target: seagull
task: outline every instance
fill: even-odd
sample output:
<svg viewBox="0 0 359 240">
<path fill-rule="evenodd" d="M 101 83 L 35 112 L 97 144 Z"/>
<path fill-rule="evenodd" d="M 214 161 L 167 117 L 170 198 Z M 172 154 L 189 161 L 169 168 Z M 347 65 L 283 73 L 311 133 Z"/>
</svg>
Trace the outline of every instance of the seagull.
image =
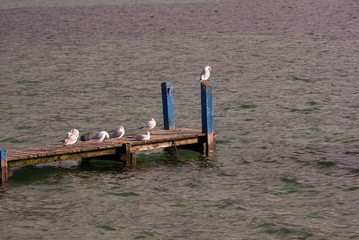
<svg viewBox="0 0 359 240">
<path fill-rule="evenodd" d="M 99 132 L 90 139 L 93 140 L 98 140 L 98 142 L 103 142 L 104 140 L 109 138 L 109 134 L 105 131 L 101 131 Z"/>
<path fill-rule="evenodd" d="M 79 131 L 76 129 L 71 129 L 70 132 L 67 133 L 67 137 L 66 137 L 60 141 L 65 144 L 63 145 L 66 146 L 76 143 L 78 139 L 79 135 Z"/>
<path fill-rule="evenodd" d="M 202 71 L 200 76 L 200 80 L 199 80 L 200 82 L 208 80 L 208 79 L 210 76 L 211 67 L 209 66 L 205 66 L 207 67 L 204 67 L 203 71 Z"/>
<path fill-rule="evenodd" d="M 138 128 L 140 129 L 144 129 L 150 131 L 152 134 L 151 130 L 156 126 L 156 122 L 154 118 L 152 118 L 152 119 L 148 121 L 148 122 L 143 125 L 145 126 Z"/>
<path fill-rule="evenodd" d="M 149 131 L 147 131 L 147 134 L 139 134 L 134 136 L 133 138 L 137 140 L 149 140 L 150 138 L 150 136 L 151 132 Z"/>
<path fill-rule="evenodd" d="M 117 138 L 119 139 L 124 136 L 125 132 L 125 128 L 123 126 L 119 126 L 121 127 L 116 128 L 114 134 L 113 132 L 110 136 L 110 138 Z"/>
</svg>

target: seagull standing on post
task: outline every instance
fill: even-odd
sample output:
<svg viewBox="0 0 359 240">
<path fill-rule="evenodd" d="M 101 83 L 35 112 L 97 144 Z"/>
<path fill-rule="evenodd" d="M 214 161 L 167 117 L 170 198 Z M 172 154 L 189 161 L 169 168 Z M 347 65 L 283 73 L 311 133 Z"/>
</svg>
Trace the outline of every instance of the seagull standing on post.
<svg viewBox="0 0 359 240">
<path fill-rule="evenodd" d="M 201 71 L 200 80 L 198 81 L 202 82 L 203 81 L 207 81 L 210 76 L 211 67 L 210 66 L 206 66 L 206 68 L 205 66 L 202 72 Z"/>
</svg>

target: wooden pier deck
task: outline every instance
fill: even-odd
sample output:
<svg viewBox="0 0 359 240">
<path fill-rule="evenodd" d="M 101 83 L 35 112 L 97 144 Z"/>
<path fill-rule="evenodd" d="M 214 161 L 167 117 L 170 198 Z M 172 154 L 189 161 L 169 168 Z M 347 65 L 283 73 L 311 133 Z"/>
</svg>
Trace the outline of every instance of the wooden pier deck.
<svg viewBox="0 0 359 240">
<path fill-rule="evenodd" d="M 134 135 L 126 135 L 120 139 L 108 139 L 103 142 L 99 142 L 95 140 L 80 142 L 67 146 L 61 144 L 40 146 L 16 149 L 8 149 L 0 148 L 1 172 L 1 182 L 6 182 L 11 174 L 10 169 L 23 166 L 54 162 L 61 164 L 62 161 L 73 159 L 89 159 L 93 158 L 106 159 L 123 162 L 127 165 L 136 165 L 136 152 L 160 148 L 177 147 L 186 147 L 210 156 L 215 151 L 215 133 L 213 132 L 212 121 L 213 116 L 212 111 L 212 89 L 210 85 L 201 83 L 201 99 L 202 121 L 202 130 L 181 128 L 175 128 L 173 100 L 173 87 L 171 82 L 166 82 L 161 85 L 162 89 L 163 116 L 164 122 L 164 130 L 153 130 L 150 139 L 138 141 L 133 138 Z"/>
<path fill-rule="evenodd" d="M 178 146 L 204 143 L 206 134 L 201 132 L 200 130 L 186 129 L 173 129 L 169 130 L 154 130 L 150 140 L 142 140 L 140 141 L 133 139 L 133 135 L 127 135 L 120 139 L 109 139 L 103 142 L 99 142 L 95 140 L 80 142 L 67 146 L 62 146 L 61 144 L 40 146 L 16 149 L 7 150 L 7 163 L 9 168 L 38 164 L 42 163 L 57 162 L 73 159 L 90 158 L 100 157 L 104 158 L 110 158 L 114 160 L 122 161 L 128 164 L 135 165 L 135 154 L 139 151 Z"/>
</svg>

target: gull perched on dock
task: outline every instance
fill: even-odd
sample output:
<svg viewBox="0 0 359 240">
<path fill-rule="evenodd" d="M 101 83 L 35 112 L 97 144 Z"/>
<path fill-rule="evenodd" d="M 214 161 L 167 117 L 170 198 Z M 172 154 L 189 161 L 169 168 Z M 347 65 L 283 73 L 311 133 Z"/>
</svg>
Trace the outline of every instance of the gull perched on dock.
<svg viewBox="0 0 359 240">
<path fill-rule="evenodd" d="M 134 136 L 133 138 L 136 140 L 149 140 L 150 138 L 150 136 L 151 132 L 149 131 L 147 131 L 147 134 L 139 134 Z"/>
<path fill-rule="evenodd" d="M 93 140 L 98 140 L 98 142 L 103 142 L 104 140 L 109 138 L 109 134 L 105 131 L 101 131 L 99 132 L 90 139 Z"/>
<path fill-rule="evenodd" d="M 206 66 L 206 68 L 205 66 L 202 72 L 201 71 L 200 80 L 198 81 L 202 82 L 203 81 L 207 81 L 210 76 L 211 67 L 210 66 Z"/>
<path fill-rule="evenodd" d="M 76 143 L 78 139 L 79 135 L 79 131 L 76 129 L 71 129 L 71 131 L 67 133 L 67 137 L 66 137 L 60 141 L 65 144 L 63 145 L 66 146 Z"/>
<path fill-rule="evenodd" d="M 125 132 L 125 128 L 122 126 L 118 127 L 114 130 L 116 131 L 110 135 L 110 138 L 117 138 L 119 139 L 124 136 Z"/>
<path fill-rule="evenodd" d="M 151 129 L 152 130 L 156 125 L 156 122 L 154 118 L 153 118 L 150 120 L 146 123 L 145 123 L 143 127 L 140 127 L 140 129 L 144 129 L 151 132 L 152 133 Z"/>
</svg>

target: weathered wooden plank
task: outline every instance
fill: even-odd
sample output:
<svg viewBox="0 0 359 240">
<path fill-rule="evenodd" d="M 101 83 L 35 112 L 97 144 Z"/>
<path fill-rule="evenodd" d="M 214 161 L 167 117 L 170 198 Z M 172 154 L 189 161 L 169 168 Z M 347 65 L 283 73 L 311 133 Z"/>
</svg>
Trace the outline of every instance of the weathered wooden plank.
<svg viewBox="0 0 359 240">
<path fill-rule="evenodd" d="M 41 157 L 50 156 L 56 154 L 65 154 L 78 153 L 91 151 L 100 150 L 104 150 L 109 148 L 113 148 L 113 146 L 105 145 L 107 146 L 99 146 L 95 144 L 92 147 L 88 146 L 80 148 L 68 148 L 54 149 L 56 150 L 51 149 L 51 146 L 49 146 L 49 150 L 47 151 L 33 149 L 32 148 L 30 152 L 29 149 L 25 149 L 21 150 L 24 152 L 14 151 L 14 152 L 10 150 L 11 151 L 10 156 L 10 160 L 15 160 L 19 158 L 28 158 Z"/>
<path fill-rule="evenodd" d="M 195 135 L 191 135 L 180 137 L 170 137 L 166 138 L 152 139 L 144 141 L 135 141 L 132 143 L 131 144 L 132 146 L 143 145 L 153 144 L 165 142 L 171 142 L 180 140 L 191 139 L 196 139 L 203 136 L 206 136 L 206 134 L 197 134 Z"/>
<path fill-rule="evenodd" d="M 89 152 L 67 153 L 59 154 L 55 154 L 39 157 L 30 158 L 17 160 L 8 161 L 8 166 L 9 168 L 29 165 L 33 165 L 43 163 L 47 163 L 54 162 L 59 160 L 64 161 L 66 160 L 77 159 L 95 157 L 99 156 L 116 154 L 116 149 L 114 148 L 112 149 L 94 150 Z"/>
<path fill-rule="evenodd" d="M 144 144 L 132 146 L 132 150 L 135 151 L 141 151 L 154 149 L 170 147 L 174 145 L 177 146 L 179 146 L 189 144 L 194 144 L 199 142 L 199 138 L 192 138 L 190 139 L 179 140 L 169 141 L 160 142 L 149 144 Z"/>
</svg>

